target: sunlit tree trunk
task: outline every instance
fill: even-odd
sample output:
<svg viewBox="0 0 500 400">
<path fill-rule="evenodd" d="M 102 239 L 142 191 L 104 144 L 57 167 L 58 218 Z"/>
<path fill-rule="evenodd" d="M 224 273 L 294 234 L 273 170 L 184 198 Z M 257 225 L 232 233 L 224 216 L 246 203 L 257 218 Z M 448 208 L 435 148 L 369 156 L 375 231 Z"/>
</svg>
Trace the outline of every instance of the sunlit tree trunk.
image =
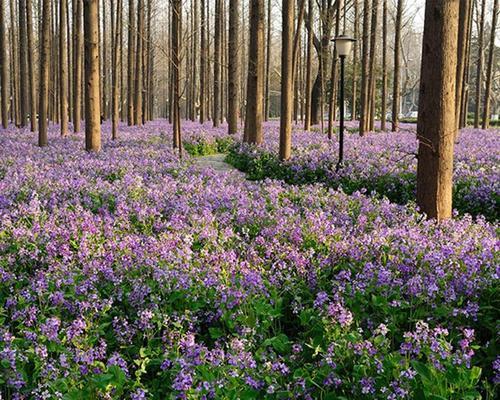
<svg viewBox="0 0 500 400">
<path fill-rule="evenodd" d="M 360 115 L 359 132 L 362 137 L 366 133 L 367 129 L 369 101 L 368 97 L 369 95 L 369 80 L 368 76 L 369 72 L 369 31 L 370 19 L 369 6 L 370 2 L 366 0 L 364 2 L 363 22 L 362 45 L 362 60 L 361 83 L 361 94 Z"/>
<path fill-rule="evenodd" d="M 60 54 L 59 65 L 59 77 L 60 81 L 59 86 L 60 120 L 60 132 L 61 136 L 66 136 L 68 133 L 68 82 L 67 59 L 66 33 L 67 13 L 67 0 L 60 0 L 59 29 L 59 50 Z"/>
<path fill-rule="evenodd" d="M 119 116 L 119 99 L 120 89 L 118 81 L 118 69 L 119 57 L 122 50 L 120 46 L 121 23 L 122 5 L 122 0 L 117 0 L 116 9 L 116 13 L 115 34 L 113 48 L 113 62 L 112 87 L 113 91 L 112 104 L 112 139 L 115 140 L 117 139 L 117 135 Z"/>
<path fill-rule="evenodd" d="M 28 60 L 26 12 L 26 0 L 19 0 L 19 7 L 18 11 L 19 17 L 19 63 L 20 71 L 19 69 L 20 81 L 20 126 L 24 127 L 27 125 L 27 121 L 29 110 L 29 89 Z"/>
<path fill-rule="evenodd" d="M 100 89 L 99 34 L 99 0 L 84 0 L 84 26 L 85 48 L 85 126 L 86 150 L 97 152 L 101 150 L 101 131 L 100 122 L 101 118 L 100 103 Z"/>
<path fill-rule="evenodd" d="M 218 127 L 220 122 L 220 97 L 221 90 L 220 86 L 221 70 L 221 30 L 222 0 L 215 0 L 215 11 L 214 28 L 215 32 L 214 39 L 214 52 L 213 73 L 214 77 L 213 88 L 213 105 L 212 118 L 214 127 Z"/>
<path fill-rule="evenodd" d="M 144 4 L 143 0 L 138 0 L 137 7 L 137 21 L 136 44 L 136 51 L 135 58 L 136 64 L 135 68 L 134 91 L 134 112 L 135 114 L 134 119 L 136 125 L 142 125 L 143 121 L 142 105 L 143 87 L 143 61 L 142 57 L 143 47 L 144 21 Z"/>
<path fill-rule="evenodd" d="M 47 118 L 48 120 L 49 82 L 49 71 L 50 37 L 51 6 L 50 0 L 43 0 L 42 13 L 42 17 L 40 59 L 40 75 L 39 82 L 40 86 L 39 93 L 39 130 L 38 145 L 41 147 L 48 145 L 47 133 L 48 123 Z"/>
<path fill-rule="evenodd" d="M 135 124 L 134 101 L 134 74 L 135 64 L 134 60 L 135 50 L 135 19 L 134 0 L 129 0 L 129 6 L 128 10 L 129 16 L 128 39 L 127 80 L 127 113 L 128 125 L 130 126 Z"/>
<path fill-rule="evenodd" d="M 338 80 L 337 77 L 337 69 L 338 57 L 336 47 L 335 45 L 334 47 L 332 65 L 331 69 L 330 86 L 329 108 L 328 113 L 328 138 L 332 139 L 333 135 L 335 115 L 336 113 L 336 100 Z M 335 28 L 335 37 L 338 37 L 340 32 L 340 16 L 343 0 L 337 0 Z"/>
<path fill-rule="evenodd" d="M 205 89 L 206 85 L 207 51 L 206 35 L 205 0 L 201 0 L 200 21 L 201 28 L 200 47 L 200 91 L 199 110 L 199 122 L 204 124 L 206 117 L 206 99 L 205 101 L 206 91 Z"/>
<path fill-rule="evenodd" d="M 377 53 L 377 28 L 379 0 L 372 0 L 372 7 L 371 32 L 370 40 L 369 73 L 369 81 L 368 85 L 369 91 L 368 100 L 368 109 L 369 117 L 367 120 L 367 130 L 372 131 L 374 130 L 376 95 L 376 68 L 375 70 Z"/>
<path fill-rule="evenodd" d="M 7 85 L 8 79 L 7 58 L 7 52 L 6 50 L 7 46 L 6 42 L 5 17 L 5 13 L 4 0 L 0 0 L 0 90 L 0 110 L 2 127 L 5 129 L 8 127 L 8 94 Z"/>
<path fill-rule="evenodd" d="M 404 4 L 404 0 L 398 0 L 397 6 L 396 17 L 395 35 L 394 52 L 393 92 L 392 107 L 392 131 L 394 132 L 398 131 L 399 127 L 400 94 L 400 59 L 401 37 L 402 15 Z"/>
<path fill-rule="evenodd" d="M 480 116 L 480 110 L 482 82 L 483 65 L 484 47 L 484 30 L 485 16 L 486 0 L 482 0 L 481 7 L 481 11 L 479 23 L 478 42 L 478 50 L 476 74 L 475 101 L 474 124 L 474 128 L 479 128 Z"/>
<path fill-rule="evenodd" d="M 182 4 L 181 0 L 172 0 L 172 65 L 173 87 L 173 147 L 179 149 L 179 154 L 182 158 L 182 146 L 180 120 L 180 74 L 180 50 L 181 44 L 180 44 L 182 28 Z"/>
<path fill-rule="evenodd" d="M 352 89 L 352 93 L 351 116 L 351 120 L 356 120 L 357 116 L 357 95 L 358 71 L 358 46 L 359 40 L 353 44 L 353 66 Z M 353 0 L 354 16 L 354 38 L 358 38 L 359 24 L 359 7 L 358 0 Z"/>
<path fill-rule="evenodd" d="M 311 124 L 311 101 L 312 79 L 312 64 L 313 42 L 313 33 L 311 28 L 307 32 L 307 53 L 306 60 L 305 97 L 306 95 L 305 104 L 305 109 L 304 130 L 310 130 Z M 314 9 L 313 4 L 313 0 L 308 0 L 308 12 L 309 24 L 311 27 L 314 17 L 313 12 Z"/>
<path fill-rule="evenodd" d="M 74 98 L 73 103 L 73 116 L 74 132 L 76 133 L 80 132 L 81 128 L 82 102 L 82 55 L 83 45 L 82 22 L 82 17 L 83 13 L 82 8 L 82 0 L 74 0 L 73 7 L 75 7 L 75 1 L 76 3 L 76 8 L 74 12 L 73 32 L 74 38 L 74 71 L 73 94 Z"/>
<path fill-rule="evenodd" d="M 250 0 L 250 14 L 249 20 L 250 25 L 249 36 L 248 68 L 247 83 L 247 99 L 244 137 L 244 141 L 250 143 L 261 144 L 263 140 L 262 128 L 263 110 L 263 89 L 264 67 L 264 36 L 265 10 L 264 0 Z"/>
<path fill-rule="evenodd" d="M 37 130 L 37 106 L 36 102 L 35 71 L 35 61 L 33 39 L 33 25 L 32 4 L 32 0 L 26 0 L 27 41 L 28 49 L 28 62 L 29 84 L 30 116 L 30 128 L 33 133 Z M 1 3 L 4 0 L 0 0 Z"/>
<path fill-rule="evenodd" d="M 453 164 L 454 136 L 457 128 L 455 114 L 458 21 L 459 17 L 459 2 L 455 0 L 427 0 L 426 4 L 420 90 L 420 104 L 418 120 L 418 137 L 419 141 L 417 179 L 417 202 L 422 212 L 426 213 L 428 217 L 440 220 L 450 218 L 452 214 L 452 186 Z"/>
<path fill-rule="evenodd" d="M 272 15 L 271 17 L 272 9 L 272 4 L 271 0 L 268 0 L 267 5 L 267 24 L 266 47 L 266 55 L 265 78 L 265 90 L 264 119 L 266 122 L 269 118 L 270 106 L 270 90 L 269 86 L 270 78 L 271 53 L 272 23 Z"/>
<path fill-rule="evenodd" d="M 487 68 L 486 80 L 486 84 L 484 98 L 483 114 L 482 123 L 482 129 L 486 129 L 489 128 L 490 115 L 491 93 L 491 89 L 493 77 L 493 66 L 495 47 L 495 35 L 497 23 L 498 15 L 498 8 L 499 0 L 494 0 L 494 4 L 493 11 L 491 27 L 490 42 L 488 61 Z"/>
<path fill-rule="evenodd" d="M 240 45 L 239 24 L 240 17 L 239 13 L 240 7 L 240 0 L 230 0 L 229 11 L 229 54 L 228 61 L 229 65 L 228 76 L 229 85 L 228 90 L 228 134 L 236 134 L 238 129 L 239 109 L 239 75 L 240 71 L 239 64 L 239 50 Z"/>
<path fill-rule="evenodd" d="M 466 62 L 466 56 L 465 58 L 467 44 L 468 40 L 467 35 L 468 35 L 470 4 L 472 0 L 463 0 L 460 2 L 459 17 L 458 40 L 457 69 L 456 78 L 456 88 L 457 92 L 456 101 L 456 121 L 457 127 L 459 127 L 460 113 L 462 106 L 461 102 L 462 98 L 461 94 L 464 82 L 464 74 Z M 459 131 L 457 128 L 457 134 Z"/>
<path fill-rule="evenodd" d="M 281 99 L 280 130 L 279 155 L 281 160 L 287 160 L 291 155 L 291 132 L 293 104 L 293 48 L 294 24 L 294 13 L 295 9 L 294 0 L 284 0 L 282 3 L 282 46 L 281 69 Z"/>
<path fill-rule="evenodd" d="M 383 24 L 382 31 L 383 29 L 382 40 L 382 78 L 381 113 L 381 131 L 385 131 L 386 129 L 387 100 L 387 11 L 387 0 L 383 0 Z"/>
</svg>

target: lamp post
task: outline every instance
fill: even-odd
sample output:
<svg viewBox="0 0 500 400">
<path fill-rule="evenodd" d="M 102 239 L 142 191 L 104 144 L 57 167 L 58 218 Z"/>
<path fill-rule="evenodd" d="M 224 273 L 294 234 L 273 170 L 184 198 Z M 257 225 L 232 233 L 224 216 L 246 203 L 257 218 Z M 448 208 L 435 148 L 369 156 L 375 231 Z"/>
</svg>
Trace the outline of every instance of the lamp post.
<svg viewBox="0 0 500 400">
<path fill-rule="evenodd" d="M 335 44 L 337 53 L 339 55 L 341 63 L 340 68 L 340 116 L 339 139 L 339 157 L 338 162 L 336 166 L 336 172 L 342 167 L 343 160 L 344 146 L 344 112 L 345 114 L 344 105 L 344 86 L 345 64 L 345 58 L 351 53 L 352 45 L 356 40 L 345 35 L 341 35 L 332 40 L 336 43 Z"/>
</svg>

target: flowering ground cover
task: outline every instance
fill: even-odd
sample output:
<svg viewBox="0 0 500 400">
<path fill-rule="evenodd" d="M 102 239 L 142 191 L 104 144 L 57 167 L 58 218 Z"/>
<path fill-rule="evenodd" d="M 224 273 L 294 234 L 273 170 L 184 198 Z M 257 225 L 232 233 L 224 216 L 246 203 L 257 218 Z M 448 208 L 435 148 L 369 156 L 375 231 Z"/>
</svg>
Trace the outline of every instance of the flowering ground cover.
<svg viewBox="0 0 500 400">
<path fill-rule="evenodd" d="M 283 180 L 294 184 L 315 183 L 320 182 L 334 188 L 342 187 L 345 192 L 350 193 L 364 189 L 369 193 L 373 192 L 401 205 L 414 199 L 416 187 L 417 143 L 413 126 L 404 126 L 404 131 L 397 134 L 391 133 L 373 133 L 362 138 L 355 132 L 346 136 L 345 145 L 345 167 L 336 173 L 338 146 L 337 140 L 329 141 L 320 132 L 305 132 L 298 130 L 294 133 L 292 158 L 286 162 L 280 162 L 277 157 L 279 141 L 279 125 L 271 125 L 266 132 L 264 145 L 258 147 L 245 145 L 238 143 L 229 151 L 228 162 L 248 174 L 251 179 L 262 179 L 266 177 Z M 493 222 L 499 220 L 500 200 L 500 186 L 499 171 L 500 159 L 500 130 L 481 130 L 465 129 L 461 133 L 456 145 L 453 200 L 455 209 L 461 214 L 482 215 Z"/>
<path fill-rule="evenodd" d="M 97 155 L 83 152 L 83 137 L 58 138 L 54 131 L 45 150 L 37 147 L 33 135 L 15 130 L 0 134 L 0 366 L 0 392 L 4 398 L 127 399 L 263 399 L 463 399 L 494 398 L 500 378 L 498 351 L 498 225 L 481 218 L 464 217 L 438 225 L 425 219 L 410 205 L 399 205 L 358 192 L 350 194 L 320 185 L 290 185 L 278 180 L 246 181 L 238 173 L 196 169 L 189 159 L 180 161 L 171 149 L 170 128 L 160 120 L 143 128 L 122 128 L 119 142 L 105 141 L 103 151 Z M 199 152 L 218 151 L 227 144 L 222 134 L 186 124 L 185 137 Z M 195 145 L 200 133 L 208 138 Z"/>
</svg>

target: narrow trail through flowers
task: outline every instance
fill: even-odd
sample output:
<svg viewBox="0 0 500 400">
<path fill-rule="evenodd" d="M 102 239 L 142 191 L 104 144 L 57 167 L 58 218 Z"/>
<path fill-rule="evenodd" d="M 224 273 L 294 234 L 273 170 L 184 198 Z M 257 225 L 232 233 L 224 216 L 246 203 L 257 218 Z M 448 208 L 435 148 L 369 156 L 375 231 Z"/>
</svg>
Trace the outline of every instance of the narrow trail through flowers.
<svg viewBox="0 0 500 400">
<path fill-rule="evenodd" d="M 216 154 L 201 156 L 195 158 L 195 165 L 201 169 L 210 168 L 218 172 L 229 172 L 231 171 L 236 173 L 242 177 L 240 178 L 244 178 L 245 174 L 239 171 L 234 167 L 226 162 L 225 161 L 226 154 L 219 153 L 221 154 Z"/>
</svg>

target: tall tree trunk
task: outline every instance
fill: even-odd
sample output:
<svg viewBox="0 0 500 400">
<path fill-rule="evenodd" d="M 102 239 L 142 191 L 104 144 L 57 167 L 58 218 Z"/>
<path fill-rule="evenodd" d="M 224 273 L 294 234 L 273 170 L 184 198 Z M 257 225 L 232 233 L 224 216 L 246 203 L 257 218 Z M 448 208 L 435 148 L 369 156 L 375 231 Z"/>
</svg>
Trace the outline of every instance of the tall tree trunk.
<svg viewBox="0 0 500 400">
<path fill-rule="evenodd" d="M 85 47 L 85 112 L 85 126 L 86 150 L 98 152 L 101 148 L 101 130 L 100 123 L 101 119 L 100 102 L 100 93 L 99 30 L 99 0 L 84 0 L 84 25 Z"/>
<path fill-rule="evenodd" d="M 440 220 L 450 218 L 452 214 L 452 189 L 454 134 L 457 128 L 455 114 L 458 21 L 459 17 L 459 2 L 455 0 L 426 0 L 420 91 L 420 105 L 418 121 L 418 136 L 419 142 L 417 176 L 417 202 L 422 212 L 426 213 L 428 217 Z"/>
<path fill-rule="evenodd" d="M 369 0 L 364 0 L 363 25 L 362 48 L 362 61 L 361 84 L 361 95 L 359 132 L 362 137 L 367 130 L 367 126 L 369 114 L 368 110 L 369 108 L 369 76 L 368 78 L 369 70 L 369 33 L 370 17 L 369 8 L 370 4 Z"/>
<path fill-rule="evenodd" d="M 330 96 L 329 100 L 328 121 L 328 138 L 332 140 L 333 134 L 335 117 L 336 113 L 336 100 L 338 80 L 337 77 L 337 66 L 338 58 L 336 46 L 334 46 L 333 58 L 332 62 L 330 82 Z M 335 37 L 338 37 L 340 32 L 340 21 L 341 23 L 340 15 L 343 4 L 343 0 L 337 0 L 336 12 L 335 31 Z"/>
<path fill-rule="evenodd" d="M 74 0 L 73 7 L 75 8 L 75 1 L 76 3 L 76 8 L 74 11 L 73 33 L 74 37 L 74 79 L 73 94 L 74 98 L 73 103 L 73 116 L 74 132 L 77 133 L 81 131 L 82 99 L 82 55 L 83 45 L 82 22 L 82 17 L 83 13 L 82 8 L 82 0 Z"/>
<path fill-rule="evenodd" d="M 248 65 L 247 86 L 247 97 L 244 139 L 245 142 L 256 144 L 261 144 L 263 140 L 262 128 L 263 110 L 263 89 L 264 67 L 264 39 L 265 7 L 264 0 L 250 0 L 250 14 L 249 18 L 250 22 L 249 39 Z"/>
<path fill-rule="evenodd" d="M 392 131 L 394 132 L 398 131 L 399 127 L 400 94 L 400 59 L 401 37 L 402 16 L 404 4 L 404 0 L 398 0 L 397 6 L 396 17 L 395 35 L 394 54 L 394 68 L 392 112 Z"/>
<path fill-rule="evenodd" d="M 21 126 L 20 116 L 19 81 L 18 74 L 12 72 L 15 71 L 19 71 L 18 45 L 17 40 L 16 30 L 17 30 L 15 18 L 16 14 L 15 4 L 13 0 L 10 0 L 11 27 L 10 31 L 11 35 L 11 43 L 10 47 L 11 53 L 10 60 L 11 58 L 11 81 L 12 87 L 11 92 L 13 115 L 12 119 L 17 127 Z"/>
<path fill-rule="evenodd" d="M 137 25 L 136 48 L 135 61 L 136 59 L 134 90 L 134 108 L 135 116 L 134 118 L 136 125 L 142 125 L 143 121 L 142 105 L 143 85 L 143 62 L 142 58 L 143 46 L 144 22 L 144 4 L 143 0 L 138 0 L 137 7 Z"/>
<path fill-rule="evenodd" d="M 135 21 L 134 0 L 129 0 L 129 19 L 128 42 L 128 53 L 127 76 L 127 111 L 128 125 L 131 126 L 135 124 L 134 101 L 134 85 L 135 77 L 134 79 L 135 57 L 134 59 L 135 51 Z"/>
<path fill-rule="evenodd" d="M 59 66 L 60 84 L 59 82 L 60 112 L 60 130 L 61 136 L 66 136 L 68 133 L 68 82 L 67 59 L 66 33 L 67 13 L 67 0 L 61 0 L 60 2 L 59 39 L 59 49 L 60 53 Z"/>
<path fill-rule="evenodd" d="M 239 24 L 240 14 L 239 16 L 240 4 L 240 0 L 230 0 L 229 11 L 229 55 L 228 60 L 229 66 L 228 77 L 229 83 L 228 92 L 228 134 L 236 134 L 238 129 L 239 109 L 239 52 L 238 50 L 240 45 Z"/>
<path fill-rule="evenodd" d="M 7 35 L 5 29 L 5 13 L 4 0 L 0 0 L 0 89 L 1 87 L 0 96 L 0 110 L 2 127 L 5 129 L 8 127 L 8 95 L 7 86 L 8 82 L 7 57 L 6 46 L 7 48 L 6 39 Z"/>
<path fill-rule="evenodd" d="M 481 11 L 479 23 L 478 42 L 478 53 L 477 62 L 476 77 L 475 100 L 474 124 L 474 128 L 479 128 L 480 116 L 480 106 L 482 83 L 483 64 L 484 42 L 484 34 L 485 16 L 486 0 L 482 0 L 481 7 Z"/>
<path fill-rule="evenodd" d="M 466 58 L 465 57 L 467 44 L 468 38 L 467 40 L 470 14 L 469 16 L 471 0 L 463 0 L 460 2 L 459 17 L 458 44 L 457 64 L 456 81 L 456 88 L 457 92 L 456 101 L 456 119 L 457 127 L 459 127 L 460 111 L 462 107 L 461 103 L 462 97 L 461 95 L 464 81 L 464 74 L 466 62 Z M 460 130 L 457 129 L 457 135 Z"/>
<path fill-rule="evenodd" d="M 488 129 L 490 120 L 491 89 L 493 76 L 493 66 L 495 47 L 495 35 L 497 23 L 498 15 L 499 0 L 494 0 L 494 4 L 493 11 L 491 27 L 490 42 L 488 61 L 487 67 L 486 84 L 484 98 L 483 114 L 482 123 L 482 129 Z"/>
<path fill-rule="evenodd" d="M 206 34 L 205 0 L 201 0 L 200 21 L 201 26 L 200 49 L 200 88 L 199 121 L 202 125 L 205 121 L 206 117 L 206 93 L 205 89 L 206 85 L 207 51 Z"/>
<path fill-rule="evenodd" d="M 51 9 L 51 0 L 43 0 L 42 13 L 41 51 L 40 58 L 40 77 L 39 82 L 40 86 L 39 95 L 39 106 L 40 110 L 39 115 L 39 131 L 38 144 L 40 147 L 47 146 L 48 142 L 47 137 L 48 119 L 49 83 L 49 65 L 50 61 L 49 57 L 50 49 Z"/>
<path fill-rule="evenodd" d="M 282 41 L 281 74 L 281 100 L 279 156 L 281 160 L 287 160 L 291 155 L 291 140 L 293 101 L 293 48 L 294 24 L 294 18 L 295 4 L 294 0 L 283 0 L 282 7 Z"/>
<path fill-rule="evenodd" d="M 215 31 L 214 42 L 214 63 L 213 67 L 214 81 L 213 89 L 214 93 L 213 98 L 213 110 L 212 114 L 213 124 L 214 127 L 218 127 L 220 119 L 220 101 L 221 95 L 220 81 L 221 75 L 220 71 L 221 63 L 221 32 L 222 0 L 215 0 L 215 12 L 214 27 Z"/>
<path fill-rule="evenodd" d="M 107 48 L 107 27 L 106 4 L 107 0 L 102 0 L 102 38 L 100 42 L 102 43 L 102 62 L 101 60 L 102 67 L 101 92 L 102 99 L 101 102 L 101 115 L 103 120 L 107 120 L 107 79 L 108 71 Z"/>
<path fill-rule="evenodd" d="M 115 34 L 113 48 L 113 62 L 112 87 L 113 91 L 112 104 L 112 139 L 115 140 L 117 139 L 117 135 L 119 116 L 119 98 L 120 90 L 118 82 L 118 69 L 119 57 L 122 50 L 120 44 L 122 4 L 122 0 L 117 0 L 116 9 L 116 13 Z"/>
<path fill-rule="evenodd" d="M 358 79 L 357 75 L 358 71 L 358 41 L 353 43 L 353 66 L 352 89 L 351 119 L 353 121 L 355 121 L 357 117 L 357 87 Z M 358 0 L 353 0 L 354 14 L 354 37 L 357 38 L 359 29 L 359 7 Z M 345 18 L 344 23 L 345 25 Z"/>
<path fill-rule="evenodd" d="M 181 0 L 172 0 L 172 57 L 173 89 L 173 142 L 174 148 L 178 148 L 180 157 L 182 157 L 182 146 L 180 120 L 180 91 L 179 84 L 181 64 L 180 66 L 180 53 L 182 25 L 182 4 Z"/>
<path fill-rule="evenodd" d="M 35 75 L 35 61 L 33 39 L 33 27 L 32 4 L 32 0 L 26 0 L 26 9 L 27 33 L 28 55 L 29 88 L 30 104 L 30 126 L 31 132 L 35 132 L 37 129 L 37 111 L 36 98 Z M 4 0 L 0 0 L 1 3 Z"/>
<path fill-rule="evenodd" d="M 311 126 L 311 95 L 312 73 L 312 63 L 313 41 L 313 33 L 311 28 L 307 32 L 307 45 L 306 68 L 306 81 L 305 94 L 306 98 L 305 105 L 305 111 L 304 130 L 309 131 Z M 313 0 L 308 0 L 308 24 L 312 27 L 313 22 L 314 18 L 313 13 Z"/>
<path fill-rule="evenodd" d="M 379 0 L 373 0 L 372 5 L 371 35 L 370 40 L 370 54 L 369 58 L 370 62 L 369 67 L 369 81 L 368 86 L 369 90 L 368 103 L 369 107 L 368 108 L 369 117 L 367 120 L 367 130 L 372 131 L 374 130 L 375 111 L 376 99 L 376 94 L 375 90 L 376 86 L 376 72 L 375 67 L 377 54 L 376 50 L 377 44 L 377 26 L 378 16 Z"/>
<path fill-rule="evenodd" d="M 467 39 L 465 60 L 466 64 L 465 66 L 463 82 L 461 96 L 461 103 L 460 116 L 459 127 L 463 128 L 467 125 L 468 111 L 468 104 L 470 88 L 469 82 L 470 78 L 470 70 L 471 50 L 472 36 L 473 18 L 472 18 L 475 2 L 476 1 L 471 1 L 470 4 L 469 17 Z"/>
<path fill-rule="evenodd" d="M 382 55 L 382 75 L 381 114 L 381 131 L 386 131 L 386 125 L 387 103 L 387 29 L 387 11 L 388 13 L 387 4 L 387 0 L 383 0 L 383 20 Z"/>
<path fill-rule="evenodd" d="M 268 122 L 270 110 L 270 89 L 269 85 L 270 79 L 271 50 L 272 26 L 272 19 L 271 15 L 272 11 L 272 4 L 271 0 L 268 0 L 267 5 L 267 24 L 266 47 L 266 55 L 265 78 L 265 89 L 264 120 Z"/>
<path fill-rule="evenodd" d="M 19 0 L 19 50 L 20 82 L 20 112 L 21 118 L 20 122 L 22 127 L 26 127 L 29 110 L 29 88 L 28 59 L 27 31 L 26 16 L 26 0 Z"/>
</svg>

